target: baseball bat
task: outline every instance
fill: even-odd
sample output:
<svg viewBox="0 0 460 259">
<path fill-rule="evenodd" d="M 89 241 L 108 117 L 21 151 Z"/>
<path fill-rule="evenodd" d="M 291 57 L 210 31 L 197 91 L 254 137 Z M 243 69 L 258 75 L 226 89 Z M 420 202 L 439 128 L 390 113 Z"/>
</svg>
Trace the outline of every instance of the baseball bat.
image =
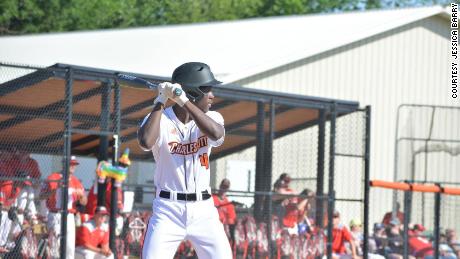
<svg viewBox="0 0 460 259">
<path fill-rule="evenodd" d="M 132 83 L 143 86 L 147 86 L 150 89 L 155 90 L 158 86 L 158 84 L 154 83 L 153 83 L 142 78 L 141 78 L 131 75 L 119 73 L 118 72 L 117 76 L 120 80 Z"/>
<path fill-rule="evenodd" d="M 120 80 L 143 86 L 147 86 L 149 89 L 156 90 L 158 86 L 158 84 L 146 80 L 142 78 L 131 75 L 119 73 L 116 74 L 116 75 Z M 182 89 L 177 88 L 173 91 L 176 96 L 180 96 L 182 93 Z"/>
</svg>

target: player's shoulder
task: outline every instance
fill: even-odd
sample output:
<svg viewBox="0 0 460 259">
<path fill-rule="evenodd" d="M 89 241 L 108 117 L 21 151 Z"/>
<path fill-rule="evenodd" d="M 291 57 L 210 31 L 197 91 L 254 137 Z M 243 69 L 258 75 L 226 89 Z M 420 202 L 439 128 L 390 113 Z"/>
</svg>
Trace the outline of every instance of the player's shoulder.
<svg viewBox="0 0 460 259">
<path fill-rule="evenodd" d="M 224 119 L 223 117 L 219 112 L 215 111 L 209 111 L 205 113 L 207 114 L 206 115 L 214 120 L 219 123 L 222 123 L 223 125 Z"/>
<path fill-rule="evenodd" d="M 91 220 L 89 220 L 83 223 L 82 226 L 87 229 L 91 232 L 95 230 L 96 226 L 95 222 L 92 218 Z"/>
</svg>

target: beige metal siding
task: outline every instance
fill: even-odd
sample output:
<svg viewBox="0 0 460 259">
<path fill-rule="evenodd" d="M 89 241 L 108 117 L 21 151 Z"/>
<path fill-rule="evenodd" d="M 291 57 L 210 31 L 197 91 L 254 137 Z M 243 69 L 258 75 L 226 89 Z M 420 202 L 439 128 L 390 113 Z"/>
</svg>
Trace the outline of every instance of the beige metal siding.
<svg viewBox="0 0 460 259">
<path fill-rule="evenodd" d="M 449 47 L 450 31 L 448 21 L 440 17 L 432 17 L 365 40 L 305 59 L 253 77 L 242 80 L 236 83 L 249 87 L 316 96 L 359 101 L 362 106 L 372 105 L 371 178 L 393 180 L 393 171 L 395 133 L 397 109 L 400 104 L 411 103 L 459 106 L 459 101 L 451 99 L 449 79 L 450 66 L 449 59 Z M 382 199 L 380 195 L 380 211 L 372 220 L 379 220 L 383 212 L 391 209 L 391 197 Z M 226 159 L 234 160 L 241 158 L 253 159 L 250 154 L 255 154 L 254 149 L 230 156 Z M 281 141 L 294 141 L 307 142 L 310 135 L 300 133 Z M 220 173 L 225 167 L 225 159 L 220 159 L 217 166 Z M 301 153 L 296 151 L 297 146 L 293 145 L 293 159 L 300 159 Z M 277 168 L 274 160 L 274 179 L 282 172 L 282 168 Z M 460 169 L 458 161 L 454 164 L 445 165 Z M 458 131 L 458 129 L 445 129 L 451 131 Z M 276 148 L 284 146 L 275 144 Z M 281 150 L 274 149 L 275 154 Z M 334 40 L 333 34 L 330 40 Z M 390 195 L 390 191 L 384 193 Z"/>
</svg>

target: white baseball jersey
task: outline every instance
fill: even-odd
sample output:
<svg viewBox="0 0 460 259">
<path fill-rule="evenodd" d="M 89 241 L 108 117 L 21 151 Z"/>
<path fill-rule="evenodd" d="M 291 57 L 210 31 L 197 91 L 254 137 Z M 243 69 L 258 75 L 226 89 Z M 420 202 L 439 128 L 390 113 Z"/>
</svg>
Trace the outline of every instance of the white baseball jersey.
<svg viewBox="0 0 460 259">
<path fill-rule="evenodd" d="M 211 153 L 211 148 L 220 146 L 224 141 L 224 136 L 216 141 L 211 140 L 201 131 L 193 120 L 184 124 L 177 118 L 172 108 L 170 107 L 165 109 L 161 117 L 161 126 L 159 136 L 155 144 L 151 149 L 156 162 L 156 171 L 154 180 L 157 190 L 174 191 L 185 193 L 193 193 L 211 189 L 209 186 L 210 180 L 209 157 Z M 224 120 L 221 114 L 215 111 L 208 111 L 206 115 L 223 126 Z M 142 124 L 144 124 L 149 115 L 146 116 Z"/>
<path fill-rule="evenodd" d="M 182 240 L 187 238 L 193 245 L 199 258 L 206 259 L 218 258 L 223 259 L 231 259 L 232 255 L 230 246 L 212 199 L 200 199 L 201 192 L 206 190 L 210 191 L 209 185 L 210 179 L 209 158 L 212 147 L 216 147 L 222 144 L 224 140 L 224 136 L 217 141 L 213 141 L 200 131 L 194 121 L 183 124 L 176 116 L 172 108 L 166 108 L 161 116 L 159 137 L 151 149 L 156 161 L 156 171 L 154 179 L 157 190 L 157 196 L 162 190 L 171 192 L 170 199 L 158 198 L 153 201 L 153 213 L 148 224 L 142 250 L 142 259 L 167 258 L 173 258 L 176 250 Z M 173 195 L 177 193 L 196 193 L 197 201 L 176 200 Z M 224 122 L 223 117 L 218 112 L 210 111 L 205 114 L 223 126 Z"/>
</svg>

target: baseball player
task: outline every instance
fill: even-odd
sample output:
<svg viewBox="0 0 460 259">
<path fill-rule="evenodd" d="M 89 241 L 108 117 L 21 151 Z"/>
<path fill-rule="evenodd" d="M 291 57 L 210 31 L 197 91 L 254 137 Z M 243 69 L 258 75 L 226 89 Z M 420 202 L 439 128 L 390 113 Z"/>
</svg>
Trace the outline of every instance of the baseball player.
<svg viewBox="0 0 460 259">
<path fill-rule="evenodd" d="M 114 256 L 109 247 L 109 226 L 106 222 L 109 214 L 105 206 L 99 206 L 95 208 L 94 217 L 90 220 L 84 223 L 79 227 L 77 231 L 76 249 L 75 258 L 88 258 L 113 259 Z"/>
<path fill-rule="evenodd" d="M 212 195 L 214 204 L 218 211 L 220 220 L 224 224 L 225 230 L 229 233 L 227 233 L 232 243 L 234 239 L 235 224 L 236 222 L 236 216 L 235 207 L 233 203 L 229 200 L 226 194 L 230 187 L 230 181 L 226 178 L 221 181 L 218 192 Z"/>
<path fill-rule="evenodd" d="M 190 62 L 177 67 L 172 74 L 172 83 L 161 83 L 158 88 L 159 94 L 155 100 L 152 112 L 146 116 L 138 131 L 138 138 L 140 146 L 145 150 L 151 150 L 156 162 L 156 170 L 154 178 L 157 197 L 153 202 L 153 213 L 149 221 L 143 245 L 142 258 L 172 258 L 182 240 L 189 240 L 194 247 L 199 258 L 216 258 L 223 259 L 232 258 L 231 249 L 222 224 L 210 194 L 210 180 L 209 159 L 211 148 L 221 146 L 225 137 L 224 120 L 219 112 L 209 111 L 213 101 L 212 87 L 221 83 L 215 79 L 208 65 L 197 62 Z M 169 98 L 176 104 L 166 109 L 165 105 Z"/>
<path fill-rule="evenodd" d="M 77 204 L 86 205 L 87 199 L 84 192 L 84 188 L 79 179 L 74 174 L 75 171 L 79 163 L 75 156 L 71 156 L 69 171 L 68 208 L 67 225 L 66 258 L 74 259 L 75 247 L 75 215 L 77 212 Z M 40 196 L 43 199 L 47 199 L 47 206 L 49 211 L 47 225 L 50 235 L 60 236 L 61 230 L 61 213 L 60 213 L 62 205 L 61 194 L 62 188 L 60 188 L 59 182 L 62 178 L 62 172 L 55 172 L 48 177 L 47 180 L 42 188 Z M 57 240 L 61 240 L 58 237 Z"/>
</svg>

